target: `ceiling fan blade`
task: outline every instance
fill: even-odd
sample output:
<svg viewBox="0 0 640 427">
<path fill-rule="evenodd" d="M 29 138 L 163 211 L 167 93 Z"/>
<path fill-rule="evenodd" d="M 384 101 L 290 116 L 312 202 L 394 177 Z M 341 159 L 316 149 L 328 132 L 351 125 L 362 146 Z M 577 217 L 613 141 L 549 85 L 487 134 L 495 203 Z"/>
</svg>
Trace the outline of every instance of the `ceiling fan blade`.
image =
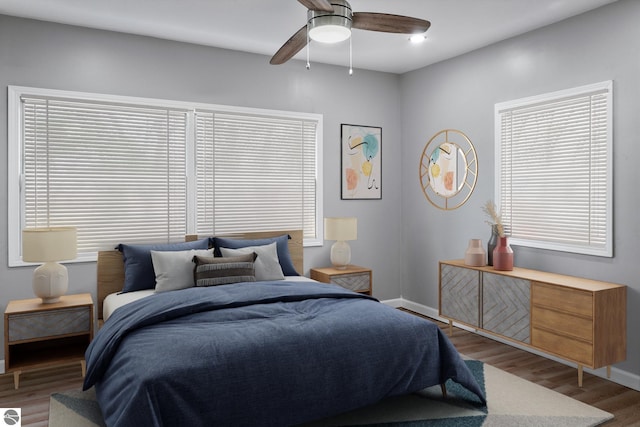
<svg viewBox="0 0 640 427">
<path fill-rule="evenodd" d="M 425 33 L 431 24 L 429 21 L 411 17 L 381 13 L 359 12 L 354 12 L 352 18 L 352 28 L 364 30 L 394 33 L 410 34 L 419 33 Z"/>
<path fill-rule="evenodd" d="M 332 4 L 327 0 L 297 0 L 302 4 L 309 10 L 320 11 L 333 12 L 334 10 Z"/>
<path fill-rule="evenodd" d="M 283 44 L 281 48 L 277 51 L 271 59 L 269 64 L 276 65 L 285 63 L 301 50 L 307 43 L 307 26 L 305 25 Z"/>
</svg>

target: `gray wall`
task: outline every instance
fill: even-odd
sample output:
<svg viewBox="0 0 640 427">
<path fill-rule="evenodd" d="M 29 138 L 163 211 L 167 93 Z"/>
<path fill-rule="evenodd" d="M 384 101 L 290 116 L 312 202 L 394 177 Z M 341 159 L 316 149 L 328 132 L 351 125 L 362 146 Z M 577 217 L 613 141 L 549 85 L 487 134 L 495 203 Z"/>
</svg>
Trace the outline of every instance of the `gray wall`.
<svg viewBox="0 0 640 427">
<path fill-rule="evenodd" d="M 150 38 L 15 18 L 0 15 L 0 196 L 7 205 L 7 85 L 16 85 L 190 101 L 324 114 L 324 216 L 357 216 L 359 220 L 358 241 L 351 242 L 353 263 L 374 267 L 374 295 L 382 300 L 400 296 L 400 257 L 391 255 L 401 253 L 401 225 L 397 219 L 401 203 L 400 144 L 401 140 L 399 82 L 398 75 L 357 70 L 350 78 L 348 68 L 314 64 L 308 72 L 303 62 L 295 61 L 279 66 L 270 66 L 268 57 Z M 382 201 L 340 201 L 340 123 L 381 126 L 383 130 L 382 153 L 383 168 Z M 31 288 L 32 267 L 7 268 L 7 210 L 0 210 L 0 273 L 0 305 L 3 311 L 9 300 L 34 297 Z M 95 263 L 69 264 L 70 293 L 91 292 L 96 299 Z M 329 241 L 324 246 L 305 250 L 305 274 L 311 267 L 329 265 Z"/>
<path fill-rule="evenodd" d="M 498 102 L 610 79 L 614 80 L 614 259 L 514 247 L 516 265 L 628 284 L 628 360 L 616 366 L 636 375 L 640 374 L 640 348 L 635 338 L 640 322 L 636 256 L 640 251 L 639 193 L 637 189 L 640 123 L 636 116 L 640 110 L 640 53 L 638 48 L 640 1 L 622 0 L 592 12 L 402 76 L 358 70 L 349 78 L 346 68 L 314 64 L 309 72 L 300 61 L 271 67 L 267 57 L 155 39 L 0 16 L 0 153 L 0 200 L 7 200 L 6 85 L 18 85 L 320 113 L 324 115 L 324 216 L 353 215 L 359 218 L 358 240 L 352 243 L 353 263 L 374 267 L 374 295 L 381 299 L 402 298 L 437 309 L 437 260 L 462 257 L 469 238 L 489 238 L 489 230 L 480 208 L 485 201 L 494 198 L 493 107 Z M 418 163 L 423 147 L 432 135 L 445 128 L 462 129 L 473 141 L 479 154 L 479 180 L 470 201 L 455 211 L 443 212 L 431 206 L 422 193 L 418 179 Z M 381 201 L 340 201 L 339 140 L 341 122 L 383 127 L 383 197 Z M 0 247 L 0 308 L 10 300 L 31 297 L 31 268 L 7 268 L 6 244 Z M 95 263 L 70 265 L 70 293 L 95 292 Z M 320 248 L 305 249 L 305 269 L 328 264 L 329 243 Z M 7 242 L 7 211 L 0 208 L 0 241 Z"/>
<path fill-rule="evenodd" d="M 628 285 L 628 327 L 627 361 L 615 366 L 636 375 L 640 374 L 640 341 L 636 339 L 640 326 L 640 291 L 638 257 L 640 250 L 639 190 L 640 126 L 638 115 L 640 108 L 640 28 L 637 24 L 640 13 L 640 1 L 623 0 L 565 21 L 402 76 L 401 87 L 403 146 L 402 165 L 403 199 L 403 298 L 433 308 L 438 306 L 437 262 L 441 259 L 462 258 L 470 238 L 481 238 L 485 244 L 491 234 L 480 206 L 494 197 L 494 103 L 609 80 L 614 80 L 614 116 L 613 123 L 614 145 L 614 258 L 603 258 L 513 246 L 517 266 L 585 277 Z M 457 210 L 445 212 L 432 207 L 422 193 L 418 178 L 419 157 L 426 143 L 432 135 L 444 128 L 459 129 L 468 135 L 479 153 L 479 176 L 476 188 L 468 202 Z"/>
</svg>

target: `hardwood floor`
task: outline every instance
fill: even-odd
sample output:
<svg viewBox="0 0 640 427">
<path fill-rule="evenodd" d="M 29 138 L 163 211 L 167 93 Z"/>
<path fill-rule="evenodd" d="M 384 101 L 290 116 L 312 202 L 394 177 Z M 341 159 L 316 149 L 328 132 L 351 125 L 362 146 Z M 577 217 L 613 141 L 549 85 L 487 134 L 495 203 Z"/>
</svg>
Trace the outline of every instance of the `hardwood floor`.
<svg viewBox="0 0 640 427">
<path fill-rule="evenodd" d="M 583 388 L 578 388 L 576 369 L 559 363 L 454 327 L 454 332 L 451 341 L 461 353 L 499 368 L 533 382 L 614 414 L 615 419 L 605 424 L 607 427 L 620 426 L 640 426 L 640 392 L 625 387 L 595 376 L 585 373 Z M 13 390 L 13 375 L 0 375 L 0 407 L 22 407 L 23 420 L 22 426 L 48 426 L 49 394 L 56 392 L 80 388 L 82 384 L 80 368 L 78 364 L 58 368 L 22 373 L 19 390 Z M 440 324 L 441 328 L 449 328 L 444 324 Z"/>
<path fill-rule="evenodd" d="M 603 425 L 608 427 L 619 426 L 640 426 L 640 392 L 631 389 L 585 372 L 581 389 L 577 384 L 577 371 L 575 367 L 571 367 L 464 330 L 454 327 L 453 334 L 450 339 L 459 352 L 473 359 L 479 360 L 520 377 L 608 412 L 614 414 L 615 418 Z M 448 325 L 440 323 L 441 328 L 448 331 Z"/>
<path fill-rule="evenodd" d="M 71 365 L 49 369 L 45 369 L 23 373 L 20 377 L 20 386 L 18 390 L 14 389 L 13 374 L 0 375 L 0 408 L 21 408 L 22 414 L 22 427 L 48 427 L 49 407 L 49 398 L 51 393 L 81 388 L 83 380 L 79 362 Z"/>
</svg>

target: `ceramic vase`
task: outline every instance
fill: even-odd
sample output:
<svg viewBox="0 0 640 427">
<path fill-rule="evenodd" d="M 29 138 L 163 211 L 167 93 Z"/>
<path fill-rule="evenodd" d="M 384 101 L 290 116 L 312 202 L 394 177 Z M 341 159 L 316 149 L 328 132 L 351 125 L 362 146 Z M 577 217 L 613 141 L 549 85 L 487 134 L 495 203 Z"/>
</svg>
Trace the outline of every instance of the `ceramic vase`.
<svg viewBox="0 0 640 427">
<path fill-rule="evenodd" d="M 497 244 L 497 243 L 499 236 L 498 231 L 498 227 L 495 223 L 491 227 L 492 233 L 489 240 L 487 244 L 487 252 L 488 260 L 487 265 L 489 266 L 493 266 L 493 252 Z"/>
<path fill-rule="evenodd" d="M 481 239 L 470 239 L 468 247 L 465 253 L 465 257 L 464 259 L 465 265 L 472 266 L 482 266 L 486 265 L 486 254 L 483 248 Z"/>
<path fill-rule="evenodd" d="M 509 271 L 513 270 L 513 251 L 508 243 L 508 239 L 505 235 L 505 237 L 499 237 L 497 244 L 493 252 L 493 266 L 494 270 Z"/>
</svg>

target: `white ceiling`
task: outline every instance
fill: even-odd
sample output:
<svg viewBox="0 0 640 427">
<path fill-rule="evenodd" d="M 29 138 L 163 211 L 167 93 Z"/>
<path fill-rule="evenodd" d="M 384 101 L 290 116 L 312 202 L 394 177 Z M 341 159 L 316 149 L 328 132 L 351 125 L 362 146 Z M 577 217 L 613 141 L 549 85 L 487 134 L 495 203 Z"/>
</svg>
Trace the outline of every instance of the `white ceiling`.
<svg viewBox="0 0 640 427">
<path fill-rule="evenodd" d="M 306 8 L 295 0 L 0 0 L 0 14 L 11 15 L 200 44 L 267 55 L 265 63 L 286 40 L 306 23 Z M 350 0 L 353 12 L 377 12 L 404 15 L 425 19 L 431 22 L 426 41 L 419 45 L 410 44 L 406 35 L 353 30 L 353 67 L 396 73 L 404 73 L 550 24 L 617 0 Z M 311 64 L 317 62 L 349 66 L 349 42 L 343 42 L 337 45 L 329 46 L 313 43 L 310 50 Z M 293 58 L 306 60 L 306 48 Z M 304 61 L 295 65 L 304 66 Z"/>
</svg>

